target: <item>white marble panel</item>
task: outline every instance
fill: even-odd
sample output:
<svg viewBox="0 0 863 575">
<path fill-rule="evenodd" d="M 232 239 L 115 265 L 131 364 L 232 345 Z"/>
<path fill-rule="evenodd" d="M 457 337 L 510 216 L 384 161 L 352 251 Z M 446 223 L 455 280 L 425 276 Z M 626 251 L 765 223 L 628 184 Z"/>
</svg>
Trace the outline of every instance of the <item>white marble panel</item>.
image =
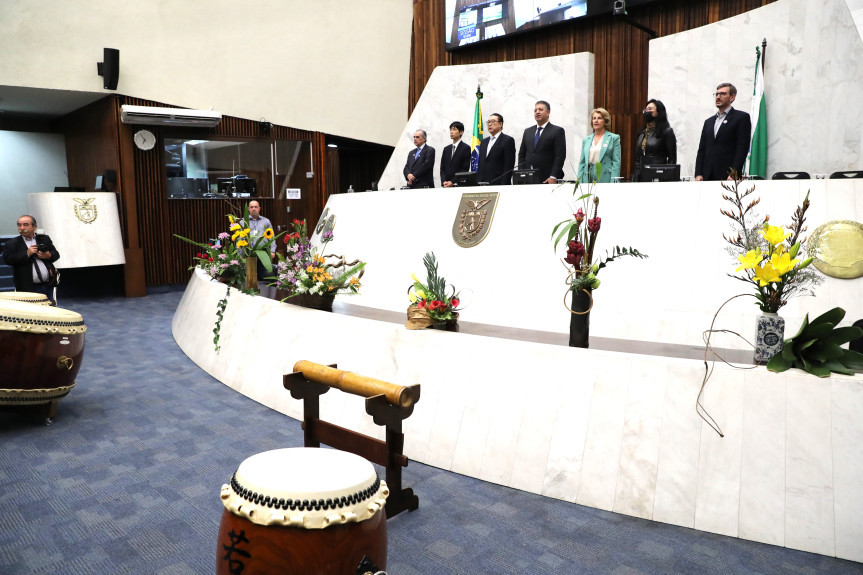
<svg viewBox="0 0 863 575">
<path fill-rule="evenodd" d="M 754 79 L 755 49 L 765 37 L 768 43 L 765 72 L 768 130 L 768 172 L 800 170 L 817 173 L 859 169 L 863 162 L 863 130 L 859 122 L 848 120 L 863 117 L 863 99 L 858 97 L 863 81 L 863 45 L 859 31 L 862 10 L 855 0 L 825 0 L 821 3 L 802 0 L 782 0 L 712 24 L 650 41 L 648 93 L 665 103 L 678 140 L 678 158 L 683 175 L 692 174 L 702 123 L 715 109 L 710 95 L 718 83 L 727 81 L 736 85 L 739 93 L 733 107 L 750 112 Z M 821 110 L 822 128 L 815 135 L 806 117 L 812 109 Z M 676 65 L 675 73 L 668 73 Z"/>
<path fill-rule="evenodd" d="M 773 374 L 762 367 L 745 372 L 743 396 L 743 436 L 748 439 L 742 445 L 740 492 L 739 537 L 747 539 L 777 545 L 784 545 L 785 487 L 785 463 L 784 450 L 786 443 L 786 377 L 782 374 Z"/>
<path fill-rule="evenodd" d="M 650 358 L 631 360 L 630 384 L 628 393 L 621 448 L 620 461 L 613 508 L 617 512 L 647 519 L 652 519 L 659 456 L 667 367 L 666 363 Z"/>
<path fill-rule="evenodd" d="M 762 368 L 744 372 L 718 363 L 703 403 L 727 434 L 721 439 L 694 415 L 693 403 L 703 374 L 703 362 L 496 339 L 465 334 L 430 331 L 410 332 L 403 326 L 301 308 L 232 292 L 224 319 L 220 354 L 211 343 L 216 304 L 227 288 L 195 272 L 173 318 L 172 329 L 178 345 L 196 363 L 231 388 L 296 419 L 302 419 L 302 404 L 282 388 L 282 377 L 302 358 L 404 385 L 418 383 L 424 391 L 405 427 L 407 456 L 417 461 L 581 504 L 727 534 L 855 559 L 863 554 L 859 529 L 862 427 L 860 423 L 862 375 L 821 380 L 798 371 L 771 375 Z M 333 390 L 322 396 L 322 411 L 336 423 L 380 438 L 383 430 L 370 424 L 361 398 Z M 621 320 L 636 329 L 639 317 Z M 274 346 L 258 345 L 269 338 Z M 423 500 L 421 485 L 414 489 Z M 786 391 L 773 393 L 773 385 Z"/>
<path fill-rule="evenodd" d="M 562 304 L 565 272 L 550 242 L 551 228 L 572 212 L 570 189 L 545 186 L 509 186 L 492 188 L 501 194 L 488 237 L 475 248 L 463 249 L 452 241 L 451 232 L 461 191 L 445 190 L 343 194 L 330 197 L 327 207 L 338 216 L 332 251 L 369 261 L 362 294 L 342 300 L 367 307 L 403 312 L 407 303 L 405 292 L 412 273 L 422 273 L 422 255 L 432 245 L 446 279 L 464 292 L 462 320 L 564 333 L 568 330 L 568 318 Z M 724 250 L 723 233 L 729 232 L 728 220 L 717 213 L 723 205 L 720 185 L 711 181 L 669 184 L 598 185 L 603 226 L 599 249 L 603 253 L 617 245 L 632 246 L 649 255 L 647 260 L 628 258 L 613 262 L 601 272 L 602 287 L 594 292 L 596 303 L 592 312 L 592 334 L 602 337 L 617 337 L 701 346 L 701 332 L 708 327 L 720 305 L 733 295 L 755 291 L 729 276 L 737 264 Z M 790 181 L 759 181 L 755 194 L 761 199 L 760 212 L 780 221 L 787 221 L 810 186 L 812 207 L 807 223 L 811 231 L 826 220 L 847 218 L 863 191 L 863 181 L 812 180 L 809 184 Z M 814 298 L 793 298 L 781 312 L 790 326 L 797 326 L 805 313 L 820 314 L 838 299 L 825 297 L 836 287 L 843 296 L 863 289 L 863 279 L 847 280 L 828 278 Z M 530 306 L 512 306 L 510 292 L 487 280 L 516 261 L 531 261 Z M 759 312 L 752 298 L 740 298 L 725 308 L 717 320 L 717 327 L 733 329 L 750 338 Z M 405 214 L 425 214 L 431 200 L 438 206 L 439 216 L 411 218 L 411 232 L 393 243 L 390 227 L 367 225 L 381 218 L 395 222 Z M 668 270 L 678 269 L 683 261 L 698 261 L 698 289 L 668 289 Z M 670 246 L 668 228 L 643 215 L 656 213 L 675 221 L 692 221 L 698 224 Z M 841 304 L 851 317 L 863 317 L 863 297 L 843 297 Z M 743 341 L 730 341 L 731 348 L 747 348 Z M 647 289 L 632 289 L 634 276 Z M 672 208 L 671 215 L 664 215 L 664 205 Z"/>
<path fill-rule="evenodd" d="M 692 398 L 696 396 L 700 387 L 704 371 L 701 365 L 691 362 L 673 362 L 668 367 L 663 410 L 660 451 L 657 473 L 653 518 L 655 520 L 690 528 L 694 526 L 696 497 L 698 480 L 698 467 L 701 431 L 701 420 L 696 414 Z"/>
<path fill-rule="evenodd" d="M 49 235 L 61 256 L 55 265 L 58 269 L 62 269 L 125 264 L 125 258 L 117 204 L 117 194 L 105 192 L 91 192 L 80 194 L 69 192 L 60 193 L 38 193 L 28 194 L 28 202 L 29 210 L 36 219 L 40 232 Z M 84 203 L 94 207 L 93 213 L 95 220 L 81 211 Z M 83 219 L 76 216 L 76 205 Z"/>
<path fill-rule="evenodd" d="M 471 143 L 477 85 L 481 86 L 484 96 L 481 102 L 483 122 L 492 113 L 500 113 L 504 119 L 503 132 L 513 137 L 518 151 L 524 130 L 534 124 L 533 111 L 536 100 L 546 100 L 551 106 L 550 122 L 564 128 L 567 138 L 567 159 L 564 165 L 565 177 L 575 180 L 581 139 L 589 132 L 588 117 L 593 105 L 593 54 L 581 53 L 537 59 L 455 66 L 438 66 L 432 73 L 408 121 L 379 182 L 379 189 L 401 188 L 404 184 L 403 172 L 408 152 L 414 148 L 412 137 L 417 128 L 426 130 L 428 137 L 427 143 L 437 151 L 434 172 L 435 184 L 439 185 L 440 150 L 451 143 L 449 136 L 449 123 L 458 120 L 466 126 L 463 142 Z"/>
<path fill-rule="evenodd" d="M 597 373 L 603 373 L 604 377 L 597 379 L 591 399 L 589 421 L 578 493 L 576 503 L 610 511 L 613 507 L 618 476 L 628 392 L 631 378 L 631 365 L 628 359 L 618 359 L 611 357 L 603 357 L 596 365 Z"/>
<path fill-rule="evenodd" d="M 832 427 L 831 414 L 831 386 L 829 380 L 813 378 L 798 371 L 787 375 L 787 398 L 786 490 L 785 543 L 787 547 L 824 554 L 833 555 L 835 550 Z"/>
<path fill-rule="evenodd" d="M 741 453 L 743 440 L 742 431 L 743 392 L 744 376 L 742 371 L 716 370 L 708 382 L 701 402 L 708 415 L 714 419 L 725 435 L 721 438 L 706 422 L 702 423 L 697 495 L 695 513 L 695 529 L 732 536 L 738 536 Z"/>
<path fill-rule="evenodd" d="M 583 350 L 572 349 L 571 355 L 578 365 L 566 382 L 555 382 L 558 390 L 548 397 L 555 397 L 555 413 L 545 472 L 544 482 L 541 492 L 546 495 L 572 502 L 576 501 L 579 492 L 581 471 L 591 407 L 591 401 L 596 379 L 596 365 L 585 361 Z"/>
<path fill-rule="evenodd" d="M 863 563 L 863 487 L 863 453 L 858 438 L 863 436 L 863 383 L 850 377 L 834 376 L 831 387 L 834 501 L 836 528 L 836 556 Z"/>
</svg>

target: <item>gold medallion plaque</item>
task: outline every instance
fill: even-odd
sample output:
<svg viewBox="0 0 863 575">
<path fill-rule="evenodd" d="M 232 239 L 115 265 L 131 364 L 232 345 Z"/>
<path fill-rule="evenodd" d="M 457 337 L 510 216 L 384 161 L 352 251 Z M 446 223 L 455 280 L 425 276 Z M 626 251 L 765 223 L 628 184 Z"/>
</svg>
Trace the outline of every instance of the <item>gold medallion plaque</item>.
<svg viewBox="0 0 863 575">
<path fill-rule="evenodd" d="M 819 226 L 808 240 L 808 255 L 813 258 L 813 264 L 819 271 L 831 277 L 846 279 L 851 279 L 863 276 L 863 224 L 854 221 L 844 220 L 834 220 Z"/>
<path fill-rule="evenodd" d="M 96 198 L 81 199 L 79 198 L 73 198 L 76 203 L 74 206 L 74 212 L 77 218 L 84 223 L 88 224 L 93 222 L 97 217 L 97 207 L 94 203 Z"/>
<path fill-rule="evenodd" d="M 452 229 L 452 235 L 456 244 L 466 248 L 475 246 L 485 239 L 491 226 L 499 195 L 498 191 L 484 193 L 464 193 L 461 198 L 455 220 Z"/>
</svg>

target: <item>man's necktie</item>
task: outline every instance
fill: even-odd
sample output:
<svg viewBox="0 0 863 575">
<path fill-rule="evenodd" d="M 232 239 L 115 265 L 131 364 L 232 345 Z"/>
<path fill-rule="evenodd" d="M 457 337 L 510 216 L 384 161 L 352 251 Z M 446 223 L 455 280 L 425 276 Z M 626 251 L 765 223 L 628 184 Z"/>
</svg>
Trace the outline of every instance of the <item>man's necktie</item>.
<svg viewBox="0 0 863 575">
<path fill-rule="evenodd" d="M 534 139 L 534 146 L 535 148 L 537 144 L 543 127 L 538 127 L 535 134 Z"/>
</svg>

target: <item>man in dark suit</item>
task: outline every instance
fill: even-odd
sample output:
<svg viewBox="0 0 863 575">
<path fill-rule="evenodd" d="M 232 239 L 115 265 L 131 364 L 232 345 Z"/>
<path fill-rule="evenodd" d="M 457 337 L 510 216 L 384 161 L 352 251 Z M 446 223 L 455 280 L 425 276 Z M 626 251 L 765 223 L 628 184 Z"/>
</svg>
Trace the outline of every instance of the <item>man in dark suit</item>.
<svg viewBox="0 0 863 575">
<path fill-rule="evenodd" d="M 53 289 L 56 273 L 53 264 L 60 256 L 48 235 L 36 234 L 36 221 L 34 217 L 29 215 L 22 215 L 17 222 L 19 237 L 8 240 L 5 244 L 3 252 L 3 258 L 6 264 L 13 268 L 13 280 L 17 291 L 41 293 L 53 300 Z"/>
<path fill-rule="evenodd" d="M 543 183 L 555 183 L 564 176 L 563 167 L 566 155 L 565 130 L 561 127 L 553 125 L 549 122 L 550 106 L 547 101 L 539 101 L 535 103 L 534 115 L 537 125 L 530 127 L 525 130 L 518 154 L 518 163 L 519 169 L 536 169 L 538 180 Z"/>
<path fill-rule="evenodd" d="M 696 159 L 695 176 L 696 181 L 729 179 L 731 170 L 735 170 L 740 178 L 743 174 L 744 165 L 751 141 L 751 120 L 749 114 L 732 108 L 731 105 L 736 98 L 737 90 L 731 83 L 723 83 L 717 86 L 714 96 L 718 113 L 705 120 L 703 127 Z"/>
<path fill-rule="evenodd" d="M 427 135 L 424 130 L 417 130 L 414 135 L 413 139 L 416 149 L 409 153 L 403 173 L 407 182 L 407 186 L 415 189 L 422 188 L 434 188 L 433 171 L 435 159 L 435 150 L 430 146 L 426 145 Z"/>
<path fill-rule="evenodd" d="M 502 133 L 503 119 L 500 114 L 492 113 L 487 120 L 487 128 L 489 135 L 481 142 L 478 155 L 477 181 L 496 185 L 511 185 L 512 172 L 515 164 L 515 142 L 513 138 Z"/>
<path fill-rule="evenodd" d="M 444 187 L 452 187 L 455 174 L 461 172 L 467 172 L 470 168 L 470 157 L 471 153 L 470 146 L 461 141 L 464 131 L 464 126 L 462 122 L 456 121 L 450 124 L 450 134 L 453 144 L 443 149 L 441 158 L 440 173 L 441 185 Z"/>
</svg>

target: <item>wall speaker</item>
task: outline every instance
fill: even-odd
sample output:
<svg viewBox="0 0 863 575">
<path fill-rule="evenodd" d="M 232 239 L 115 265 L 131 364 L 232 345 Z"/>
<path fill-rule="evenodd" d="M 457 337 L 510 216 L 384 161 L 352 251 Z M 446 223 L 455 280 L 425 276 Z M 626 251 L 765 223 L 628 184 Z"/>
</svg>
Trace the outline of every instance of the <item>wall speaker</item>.
<svg viewBox="0 0 863 575">
<path fill-rule="evenodd" d="M 97 69 L 98 75 L 103 76 L 105 89 L 116 90 L 118 84 L 119 74 L 119 49 L 104 48 L 103 62 L 97 62 Z"/>
</svg>

